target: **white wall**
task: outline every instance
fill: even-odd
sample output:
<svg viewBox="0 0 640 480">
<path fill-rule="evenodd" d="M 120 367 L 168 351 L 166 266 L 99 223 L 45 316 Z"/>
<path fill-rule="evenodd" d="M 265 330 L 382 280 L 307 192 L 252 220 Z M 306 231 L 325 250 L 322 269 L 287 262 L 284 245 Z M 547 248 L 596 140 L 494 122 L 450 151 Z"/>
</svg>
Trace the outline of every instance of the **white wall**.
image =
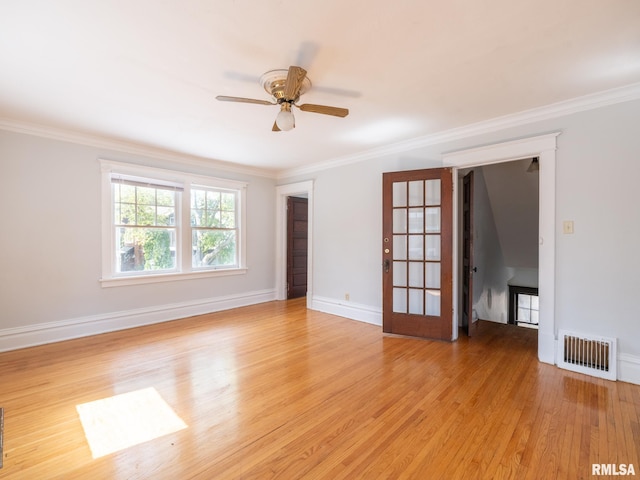
<svg viewBox="0 0 640 480">
<path fill-rule="evenodd" d="M 280 184 L 311 179 L 315 179 L 316 246 L 314 260 L 314 296 L 322 297 L 324 303 L 346 304 L 343 294 L 349 290 L 352 303 L 377 312 L 381 312 L 381 177 L 383 172 L 440 166 L 443 153 L 547 133 L 559 130 L 556 175 L 556 330 L 562 328 L 619 338 L 619 355 L 640 371 L 640 323 L 636 319 L 637 273 L 640 269 L 640 257 L 637 246 L 640 235 L 640 216 L 637 211 L 636 180 L 640 175 L 640 136 L 637 131 L 640 114 L 640 100 L 627 102 L 507 129 L 471 138 L 428 146 L 414 152 L 391 155 L 331 169 L 280 180 Z M 574 220 L 575 234 L 562 235 L 562 220 Z"/>
<path fill-rule="evenodd" d="M 67 337 L 75 336 L 180 316 L 273 297 L 275 233 L 273 229 L 275 218 L 274 180 L 219 171 L 202 166 L 184 165 L 23 134 L 0 131 L 0 203 L 3 207 L 0 247 L 0 350 Z M 187 171 L 247 181 L 247 252 L 248 274 L 242 275 L 121 287 L 101 288 L 101 265 L 100 172 L 98 158 L 132 162 L 166 168 L 181 168 Z"/>
<path fill-rule="evenodd" d="M 539 217 L 538 208 L 539 201 L 538 172 L 526 172 L 532 159 L 525 159 L 484 166 L 481 169 L 483 173 L 504 260 L 507 266 L 515 268 L 538 268 L 538 221 Z"/>
</svg>

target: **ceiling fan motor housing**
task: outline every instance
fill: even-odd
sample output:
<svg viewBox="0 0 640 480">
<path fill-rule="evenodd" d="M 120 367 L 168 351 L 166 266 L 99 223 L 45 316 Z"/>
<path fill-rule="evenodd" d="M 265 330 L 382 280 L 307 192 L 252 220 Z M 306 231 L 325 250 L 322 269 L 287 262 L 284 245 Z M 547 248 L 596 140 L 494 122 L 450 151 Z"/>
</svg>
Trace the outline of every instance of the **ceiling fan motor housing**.
<svg viewBox="0 0 640 480">
<path fill-rule="evenodd" d="M 312 84 L 308 77 L 305 76 L 301 84 L 297 98 L 285 98 L 285 89 L 288 72 L 286 69 L 277 69 L 269 71 L 262 75 L 260 80 L 261 84 L 267 93 L 274 97 L 275 100 L 280 104 L 283 102 L 293 103 L 297 102 L 300 96 L 310 89 Z"/>
</svg>

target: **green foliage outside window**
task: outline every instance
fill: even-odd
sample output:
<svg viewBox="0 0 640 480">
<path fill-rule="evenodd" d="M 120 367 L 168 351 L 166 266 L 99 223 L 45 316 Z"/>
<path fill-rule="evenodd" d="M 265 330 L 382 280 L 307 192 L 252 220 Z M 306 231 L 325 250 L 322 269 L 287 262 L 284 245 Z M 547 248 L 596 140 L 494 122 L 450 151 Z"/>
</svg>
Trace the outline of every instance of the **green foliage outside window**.
<svg viewBox="0 0 640 480">
<path fill-rule="evenodd" d="M 114 202 L 115 218 L 118 234 L 118 242 L 120 254 L 120 271 L 140 271 L 173 269 L 175 265 L 175 192 L 167 189 L 115 183 L 114 188 Z"/>
<path fill-rule="evenodd" d="M 215 190 L 191 189 L 191 223 L 193 230 L 192 240 L 193 258 L 193 267 L 233 265 L 237 263 L 236 254 L 236 193 Z"/>
<path fill-rule="evenodd" d="M 176 191 L 162 187 L 148 186 L 124 182 L 120 183 L 114 182 L 113 187 L 114 191 L 114 221 L 116 228 L 116 242 L 119 254 L 119 271 L 149 271 L 174 269 L 176 265 Z M 192 267 L 233 266 L 238 264 L 237 249 L 237 192 L 204 188 L 191 188 L 190 211 L 192 234 Z"/>
</svg>

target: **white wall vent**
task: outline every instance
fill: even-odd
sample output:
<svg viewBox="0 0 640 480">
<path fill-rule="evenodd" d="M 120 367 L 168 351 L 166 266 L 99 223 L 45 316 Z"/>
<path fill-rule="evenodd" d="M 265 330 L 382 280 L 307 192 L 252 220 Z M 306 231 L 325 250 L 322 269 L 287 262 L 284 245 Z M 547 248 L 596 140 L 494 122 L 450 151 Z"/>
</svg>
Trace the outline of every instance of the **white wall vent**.
<svg viewBox="0 0 640 480">
<path fill-rule="evenodd" d="M 617 380 L 617 342 L 615 338 L 595 336 L 589 336 L 568 331 L 560 330 L 557 346 L 557 362 L 559 367 L 569 370 L 611 380 Z"/>
</svg>

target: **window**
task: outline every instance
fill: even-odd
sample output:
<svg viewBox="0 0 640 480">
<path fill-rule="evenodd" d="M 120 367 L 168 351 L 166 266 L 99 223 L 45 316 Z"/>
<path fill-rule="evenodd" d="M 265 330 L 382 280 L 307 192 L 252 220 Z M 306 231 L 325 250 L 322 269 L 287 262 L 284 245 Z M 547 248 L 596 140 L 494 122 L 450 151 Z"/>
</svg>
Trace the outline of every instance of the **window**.
<svg viewBox="0 0 640 480">
<path fill-rule="evenodd" d="M 509 288 L 509 316 L 508 323 L 531 328 L 538 328 L 539 318 L 539 305 L 538 288 L 515 286 L 511 285 Z"/>
<path fill-rule="evenodd" d="M 239 182 L 102 160 L 103 269 L 102 286 L 154 282 L 214 275 L 244 273 L 244 204 L 246 184 Z"/>
<path fill-rule="evenodd" d="M 192 260 L 193 268 L 216 266 L 232 266 L 237 265 L 237 236 L 238 232 L 236 219 L 237 191 L 227 191 L 195 186 L 191 191 Z"/>
<path fill-rule="evenodd" d="M 137 184 L 112 177 L 112 191 L 113 195 L 116 272 L 163 271 L 176 269 L 176 199 L 178 195 L 175 189 L 151 184 Z"/>
</svg>

